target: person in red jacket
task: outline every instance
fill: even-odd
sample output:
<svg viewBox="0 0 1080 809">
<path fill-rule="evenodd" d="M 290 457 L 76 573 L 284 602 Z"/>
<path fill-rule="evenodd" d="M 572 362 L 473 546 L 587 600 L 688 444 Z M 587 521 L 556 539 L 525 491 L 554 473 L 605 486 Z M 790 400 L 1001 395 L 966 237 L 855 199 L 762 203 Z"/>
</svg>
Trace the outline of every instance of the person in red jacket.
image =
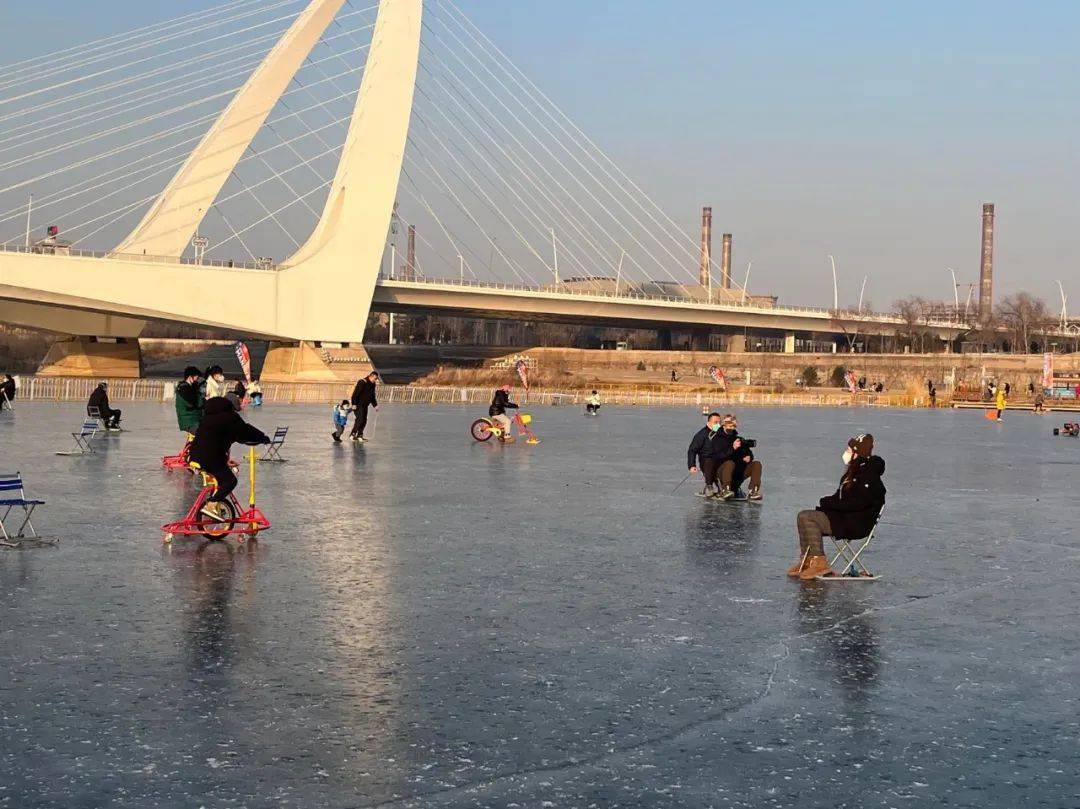
<svg viewBox="0 0 1080 809">
<path fill-rule="evenodd" d="M 886 490 L 881 480 L 885 469 L 884 460 L 873 454 L 874 440 L 871 434 L 861 434 L 850 439 L 843 456 L 846 469 L 836 493 L 820 499 L 817 509 L 801 511 L 796 518 L 800 545 L 800 560 L 787 571 L 790 577 L 808 580 L 830 572 L 822 541 L 825 535 L 847 539 L 861 539 L 869 535 L 884 505 Z"/>
</svg>

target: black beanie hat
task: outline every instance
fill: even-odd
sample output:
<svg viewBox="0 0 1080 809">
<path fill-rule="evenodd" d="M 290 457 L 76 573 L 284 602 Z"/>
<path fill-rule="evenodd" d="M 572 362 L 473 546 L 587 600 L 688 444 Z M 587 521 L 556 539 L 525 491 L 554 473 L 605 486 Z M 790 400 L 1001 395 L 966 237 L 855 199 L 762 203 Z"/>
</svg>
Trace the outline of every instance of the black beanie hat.
<svg viewBox="0 0 1080 809">
<path fill-rule="evenodd" d="M 849 439 L 848 445 L 859 457 L 868 458 L 873 454 L 874 444 L 874 440 L 872 435 L 868 433 L 858 435 Z"/>
</svg>

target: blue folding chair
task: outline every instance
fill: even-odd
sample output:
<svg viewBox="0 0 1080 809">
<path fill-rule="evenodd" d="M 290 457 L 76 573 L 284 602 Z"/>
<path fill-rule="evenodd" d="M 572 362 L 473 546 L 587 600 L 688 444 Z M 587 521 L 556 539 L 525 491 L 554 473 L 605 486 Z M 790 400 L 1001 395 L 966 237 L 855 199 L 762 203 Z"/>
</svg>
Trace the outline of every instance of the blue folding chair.
<svg viewBox="0 0 1080 809">
<path fill-rule="evenodd" d="M 280 456 L 280 449 L 286 437 L 289 428 L 287 427 L 277 427 L 271 441 L 260 461 L 283 462 L 288 460 Z"/>
<path fill-rule="evenodd" d="M 0 474 L 0 507 L 5 508 L 0 520 L 0 544 L 9 547 L 17 547 L 23 540 L 41 541 L 31 519 L 37 505 L 43 505 L 46 501 L 29 499 L 25 495 L 23 479 L 17 470 L 14 474 Z M 7 522 L 13 510 L 21 509 L 23 518 L 19 528 L 12 533 L 8 528 Z M 25 533 L 29 528 L 29 534 Z"/>
<path fill-rule="evenodd" d="M 73 451 L 59 451 L 55 454 L 63 456 L 75 456 L 95 453 L 91 443 L 101 429 L 99 421 L 93 418 L 87 418 L 83 423 L 79 430 L 71 433 L 76 443 L 77 449 Z"/>
</svg>

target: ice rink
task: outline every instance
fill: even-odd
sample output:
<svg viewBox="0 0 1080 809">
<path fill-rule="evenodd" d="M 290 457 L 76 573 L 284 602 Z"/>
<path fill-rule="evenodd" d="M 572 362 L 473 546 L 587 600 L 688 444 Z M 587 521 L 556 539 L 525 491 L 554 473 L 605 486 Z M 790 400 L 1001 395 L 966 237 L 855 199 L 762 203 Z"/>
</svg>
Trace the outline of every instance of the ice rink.
<svg viewBox="0 0 1080 809">
<path fill-rule="evenodd" d="M 697 481 L 670 492 L 685 473 L 685 446 L 703 420 L 696 410 L 606 408 L 593 420 L 576 408 L 533 409 L 539 446 L 476 444 L 468 434 L 475 407 L 384 406 L 368 444 L 332 444 L 330 406 L 267 406 L 244 414 L 265 431 L 288 424 L 284 464 L 259 464 L 258 502 L 274 525 L 254 546 L 162 542 L 161 524 L 180 517 L 196 493 L 186 473 L 163 471 L 159 460 L 182 444 L 171 405 L 122 403 L 126 432 L 98 439 L 93 457 L 60 457 L 84 415 L 80 404 L 19 403 L 0 417 L 0 471 L 22 470 L 30 495 L 45 498 L 35 523 L 58 547 L 0 551 L 0 805 L 14 807 L 585 807 L 1063 807 L 1080 805 L 1080 565 L 1076 487 L 1080 439 L 1050 437 L 1063 418 L 1008 412 L 1002 425 L 973 412 L 846 409 L 745 409 L 737 412 L 765 467 L 764 504 L 706 502 L 692 495 Z M 872 583 L 798 584 L 783 574 L 797 558 L 794 515 L 836 489 L 846 437 L 868 429 L 887 465 L 888 504 L 867 563 L 884 578 Z"/>
</svg>

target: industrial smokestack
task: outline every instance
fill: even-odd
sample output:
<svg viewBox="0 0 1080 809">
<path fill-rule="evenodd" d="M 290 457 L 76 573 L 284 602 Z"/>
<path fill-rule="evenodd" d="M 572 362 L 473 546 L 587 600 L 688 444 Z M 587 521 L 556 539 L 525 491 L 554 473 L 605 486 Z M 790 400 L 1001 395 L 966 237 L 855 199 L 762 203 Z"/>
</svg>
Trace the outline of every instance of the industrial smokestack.
<svg viewBox="0 0 1080 809">
<path fill-rule="evenodd" d="M 995 209 L 993 203 L 985 203 L 983 207 L 979 303 L 979 323 L 986 324 L 991 319 L 993 308 L 993 249 Z"/>
<path fill-rule="evenodd" d="M 726 289 L 730 289 L 732 284 L 731 279 L 732 238 L 732 233 L 723 234 L 722 241 L 722 256 L 721 260 L 722 282 L 722 287 Z"/>
<path fill-rule="evenodd" d="M 699 282 L 702 287 L 709 288 L 711 284 L 711 243 L 712 211 L 711 207 L 702 207 L 701 241 L 699 275 Z"/>
<path fill-rule="evenodd" d="M 406 280 L 412 281 L 416 279 L 415 260 L 415 241 L 416 237 L 415 226 L 410 224 L 407 233 L 407 254 L 405 272 Z"/>
</svg>

